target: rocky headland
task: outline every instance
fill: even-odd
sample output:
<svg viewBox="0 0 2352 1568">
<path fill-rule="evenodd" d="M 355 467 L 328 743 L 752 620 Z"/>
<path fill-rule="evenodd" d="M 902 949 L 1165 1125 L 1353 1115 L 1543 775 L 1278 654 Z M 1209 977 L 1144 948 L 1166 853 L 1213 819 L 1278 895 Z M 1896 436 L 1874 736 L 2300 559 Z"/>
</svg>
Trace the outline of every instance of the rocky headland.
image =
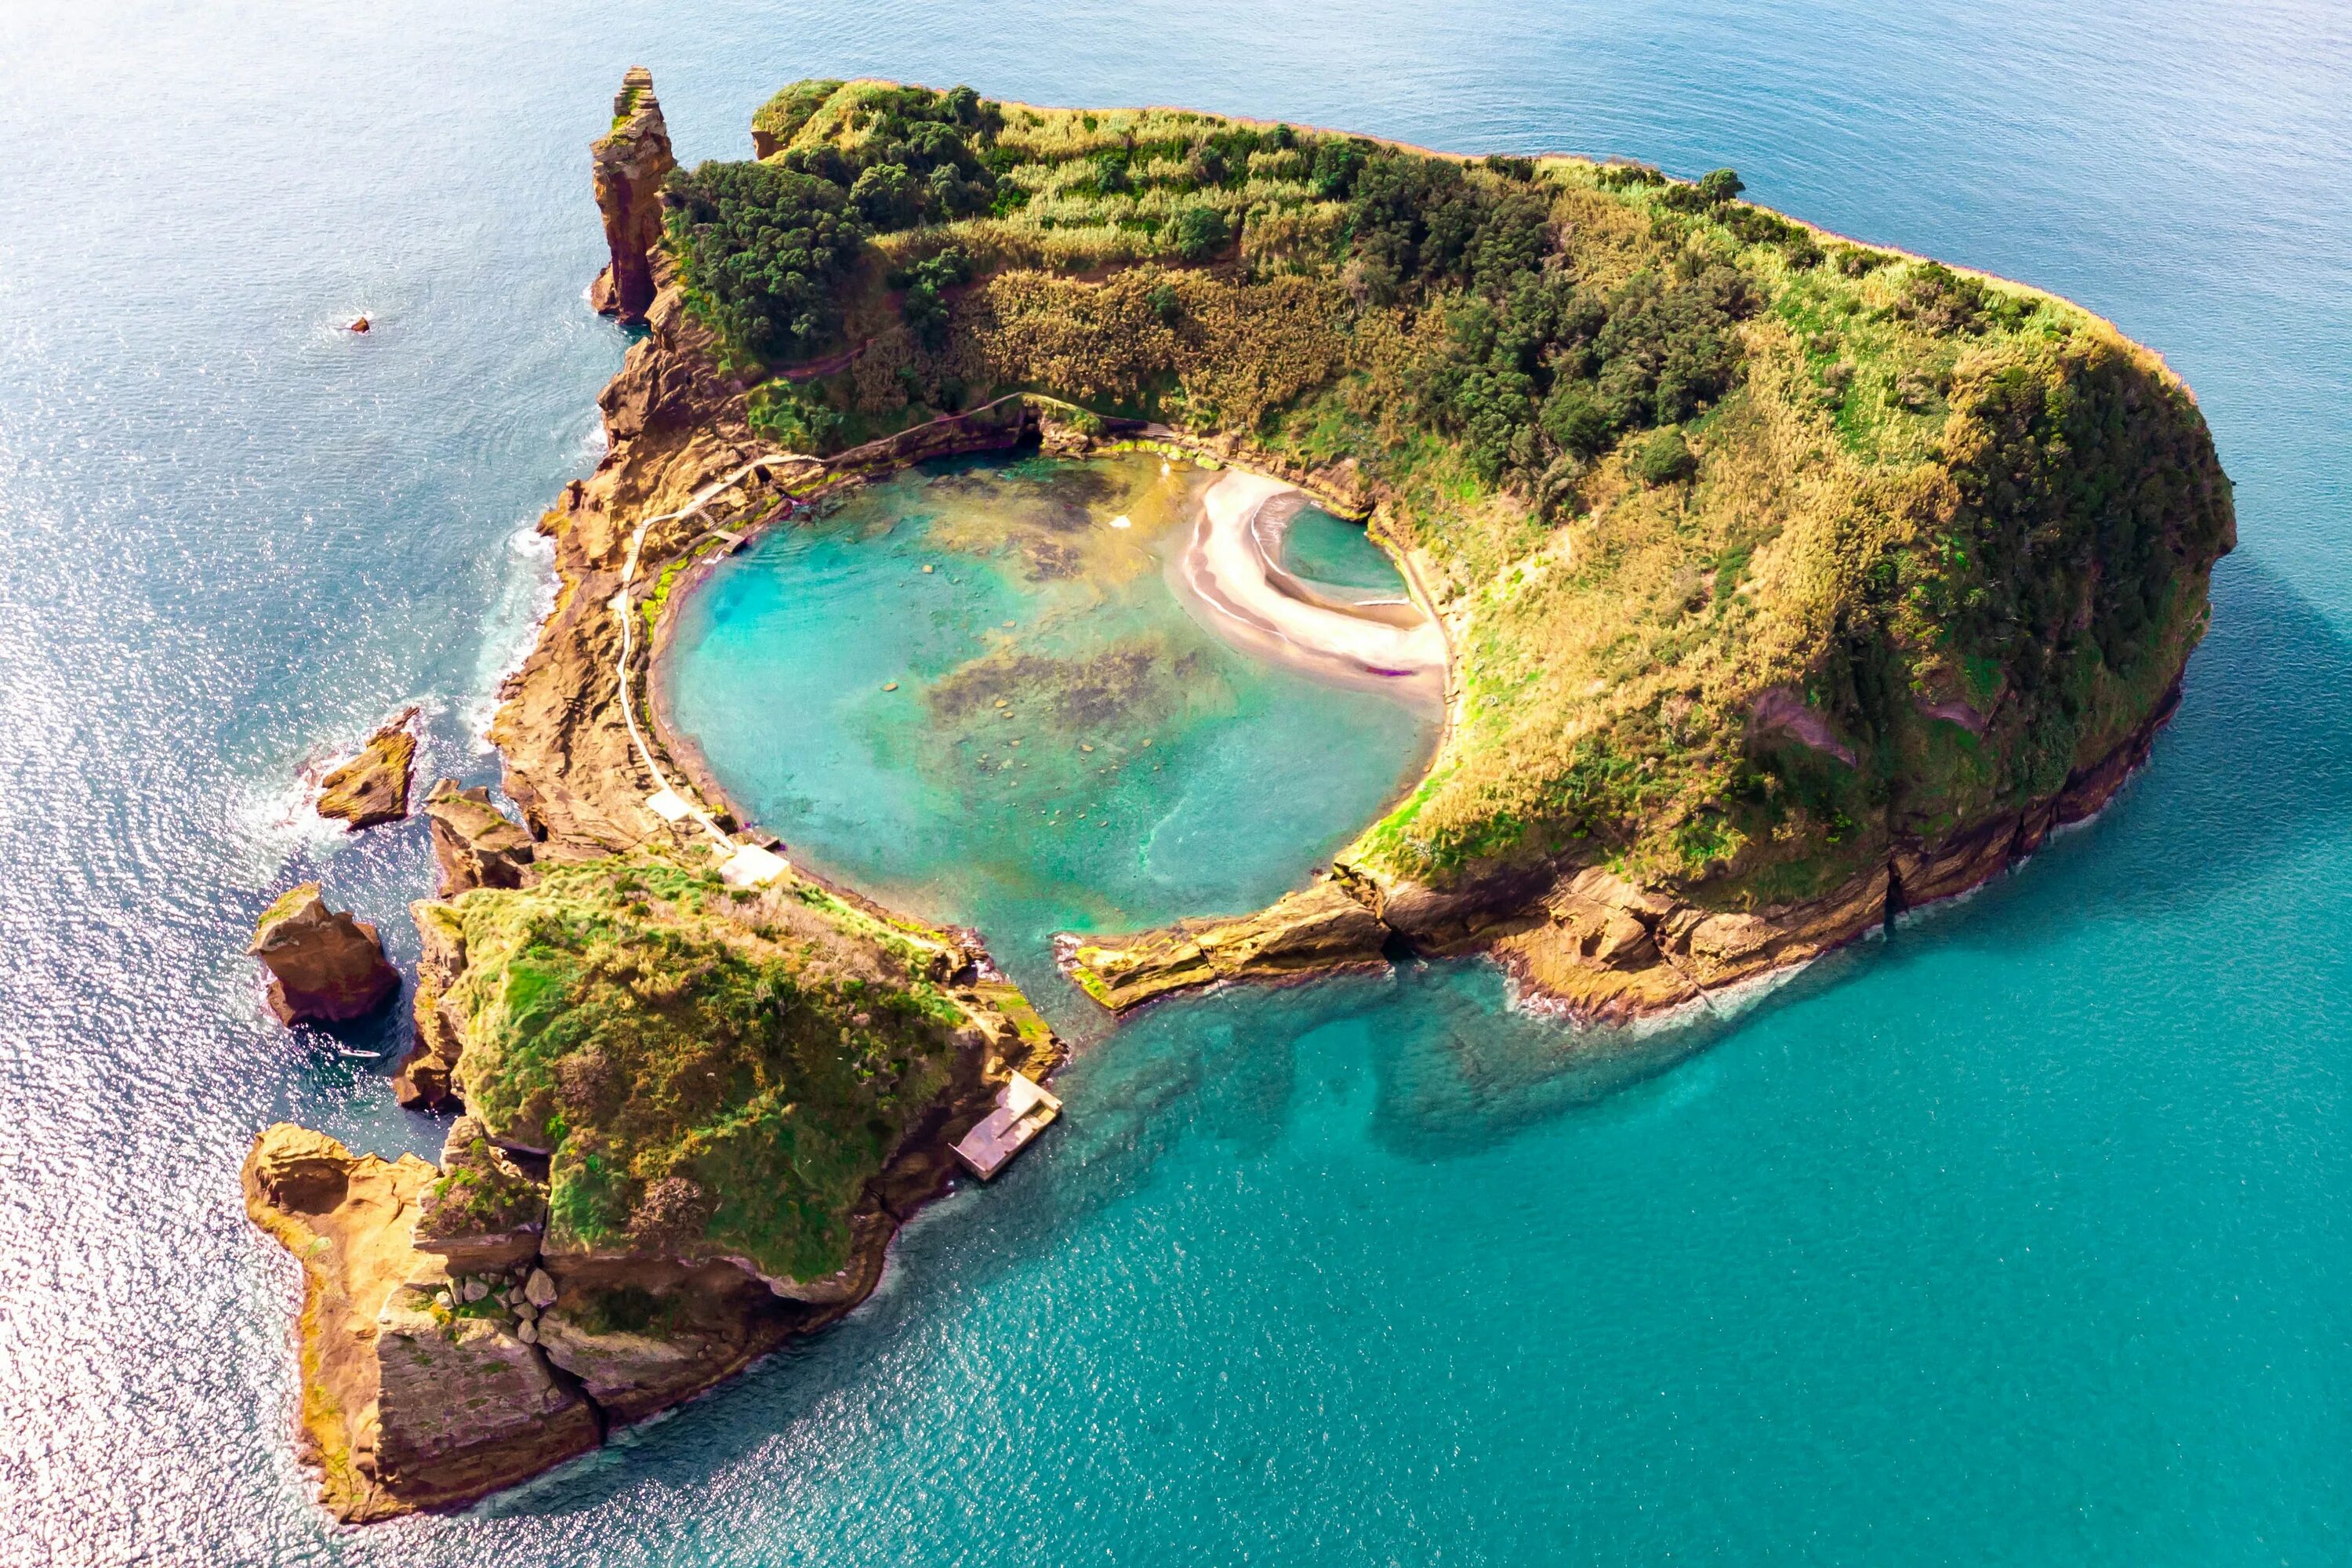
<svg viewBox="0 0 2352 1568">
<path fill-rule="evenodd" d="M 2210 566 L 2235 540 L 2229 489 L 2193 400 L 2158 360 L 2086 312 L 2037 290 L 1841 239 L 1738 201 L 1739 182 L 1567 158 L 1474 160 L 1181 110 L 1050 110 L 881 82 L 795 83 L 757 113 L 754 162 L 677 168 L 648 78 L 632 71 L 593 163 L 611 255 L 596 303 L 646 328 L 600 398 L 610 449 L 545 515 L 562 590 L 492 725 L 518 824 L 486 793 L 437 785 L 427 803 L 442 884 L 414 910 L 425 942 L 403 1101 L 463 1112 L 438 1166 L 367 1160 L 296 1128 L 264 1133 L 247 1166 L 250 1206 L 304 1263 L 304 1426 L 331 1507 L 353 1520 L 464 1501 L 590 1446 L 608 1426 L 668 1407 L 864 1299 L 897 1225 L 950 1178 L 950 1141 L 985 1115 L 1013 1071 L 1045 1077 L 1063 1048 L 969 934 L 905 917 L 798 869 L 755 886 L 719 876 L 719 856 L 766 845 L 667 731 L 646 679 L 678 596 L 741 539 L 845 486 L 931 458 L 1033 443 L 1070 458 L 1142 444 L 1298 486 L 1367 526 L 1404 570 L 1444 685 L 1445 733 L 1426 779 L 1311 885 L 1258 913 L 1060 942 L 1072 978 L 1114 1010 L 1190 986 L 1381 964 L 1394 952 L 1491 954 L 1534 995 L 1589 1019 L 1641 1017 L 1814 956 L 1913 907 L 1975 887 L 2110 797 L 2169 716 L 2205 622 Z M 1278 636 L 1293 617 L 1225 528 L 1222 569 Z"/>
<path fill-rule="evenodd" d="M 798 464 L 750 434 L 743 392 L 670 286 L 672 267 L 645 223 L 668 152 L 649 88 L 635 75 L 593 164 L 614 258 L 597 292 L 651 328 L 601 400 L 611 441 L 604 461 L 543 518 L 562 581 L 557 605 L 492 725 L 519 823 L 485 789 L 441 780 L 425 801 L 439 877 L 435 897 L 412 906 L 424 945 L 413 1003 L 414 1041 L 394 1082 L 404 1105 L 459 1114 L 438 1163 L 355 1155 L 322 1134 L 283 1124 L 261 1134 L 247 1161 L 247 1211 L 303 1265 L 301 1440 L 330 1510 L 353 1522 L 461 1505 L 597 1446 L 609 1427 L 666 1410 L 852 1309 L 873 1289 L 896 1228 L 955 1177 L 951 1143 L 989 1113 L 1014 1071 L 1042 1081 L 1062 1062 L 1063 1046 L 970 933 L 935 927 L 794 870 L 751 889 L 723 882 L 708 833 L 649 804 L 678 773 L 655 737 L 657 775 L 632 742 L 625 703 L 643 703 L 646 639 L 624 668 L 614 598 L 632 561 L 646 617 L 712 527 L 750 527 L 790 498 L 927 453 L 1006 445 L 1038 428 L 1037 412 L 1019 401 L 844 464 Z M 372 929 L 326 912 L 310 885 L 273 906 L 254 945 L 300 1016 L 355 1006 L 353 938 L 381 964 Z M 375 1005 L 399 983 L 387 964 L 367 986 Z"/>
</svg>

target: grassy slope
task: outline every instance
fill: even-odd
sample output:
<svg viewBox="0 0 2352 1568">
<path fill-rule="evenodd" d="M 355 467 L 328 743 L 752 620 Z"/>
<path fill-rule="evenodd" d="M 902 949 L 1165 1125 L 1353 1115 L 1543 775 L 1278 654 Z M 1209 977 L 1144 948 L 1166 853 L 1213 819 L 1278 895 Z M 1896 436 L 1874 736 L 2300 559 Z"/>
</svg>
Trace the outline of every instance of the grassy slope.
<svg viewBox="0 0 2352 1568">
<path fill-rule="evenodd" d="M 803 883 L 747 896 L 726 889 L 714 875 L 643 854 L 551 867 L 530 890 L 474 889 L 454 901 L 466 935 L 467 968 L 448 996 L 464 1019 L 467 1106 L 501 1142 L 552 1150 L 547 1248 L 637 1249 L 683 1256 L 747 1256 L 767 1274 L 813 1280 L 849 1261 L 851 1214 L 903 1132 L 948 1083 L 964 1014 L 934 980 L 937 953 Z"/>
<path fill-rule="evenodd" d="M 1178 110 L 1001 110 L 1001 123 L 970 133 L 998 184 L 991 212 L 878 235 L 839 296 L 848 367 L 755 394 L 759 419 L 781 441 L 834 447 L 1012 389 L 1044 390 L 1103 412 L 1149 415 L 1315 465 L 1353 457 L 1382 489 L 1382 529 L 1414 549 L 1460 641 L 1458 723 L 1425 785 L 1360 841 L 1349 858 L 1381 871 L 1443 884 L 1484 864 L 1538 858 L 1601 860 L 1711 903 L 1740 907 L 1818 893 L 1880 858 L 1895 837 L 1927 838 L 2048 791 L 2114 746 L 2156 702 L 2204 626 L 2206 571 L 2232 536 L 2228 490 L 2194 403 L 2157 360 L 2084 311 L 2043 293 L 1811 236 L 1757 210 L 1572 159 L 1542 160 L 1533 186 L 1549 207 L 1549 268 L 1612 300 L 1728 266 L 1746 280 L 1733 384 L 1678 423 L 1696 474 L 1641 477 L 1642 428 L 1591 460 L 1505 475 L 1425 410 L 1432 378 L 1458 372 L 1473 289 L 1458 279 L 1402 300 L 1371 283 L 1349 203 L 1318 195 L 1315 138 L 1276 148 L 1244 124 Z M 891 88 L 855 83 L 788 88 L 761 116 L 782 148 L 858 150 Z M 952 246 L 975 264 L 941 328 L 920 332 L 900 317 L 907 268 Z M 1179 264 L 1176 215 L 1208 205 L 1238 238 L 1207 266 Z M 1758 700 L 1778 687 L 1810 717 L 1761 725 Z M 1471 166 L 1467 177 L 1487 198 L 1508 199 L 1514 172 Z M 1202 147 L 1229 153 L 1223 184 L 1201 179 Z"/>
</svg>

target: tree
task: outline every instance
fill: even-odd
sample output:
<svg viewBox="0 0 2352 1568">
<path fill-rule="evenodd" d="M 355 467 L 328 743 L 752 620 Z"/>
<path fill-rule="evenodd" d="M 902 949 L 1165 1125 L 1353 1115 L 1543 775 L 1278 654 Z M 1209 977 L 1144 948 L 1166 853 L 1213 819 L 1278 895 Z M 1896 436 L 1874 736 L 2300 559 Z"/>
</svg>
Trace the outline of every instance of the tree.
<svg viewBox="0 0 2352 1568">
<path fill-rule="evenodd" d="M 823 342 L 836 327 L 835 289 L 852 268 L 866 234 L 838 185 L 772 163 L 705 163 L 693 171 L 675 170 L 667 182 L 673 235 L 684 243 L 686 282 L 716 304 L 730 336 L 755 353 L 784 358 L 803 356 Z"/>
<path fill-rule="evenodd" d="M 1719 205 L 1738 196 L 1746 187 L 1735 171 L 1727 167 L 1709 172 L 1697 182 L 1699 195 L 1708 205 Z"/>
</svg>

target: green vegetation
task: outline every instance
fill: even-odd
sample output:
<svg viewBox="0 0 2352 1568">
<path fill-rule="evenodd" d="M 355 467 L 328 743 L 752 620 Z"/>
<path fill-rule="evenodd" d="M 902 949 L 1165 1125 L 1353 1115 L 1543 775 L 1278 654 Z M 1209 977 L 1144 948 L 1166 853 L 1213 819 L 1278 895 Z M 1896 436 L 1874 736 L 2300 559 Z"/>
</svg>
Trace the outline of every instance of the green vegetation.
<svg viewBox="0 0 2352 1568">
<path fill-rule="evenodd" d="M 447 996 L 464 1020 L 467 1106 L 501 1142 L 551 1152 L 547 1247 L 746 1258 L 769 1275 L 810 1279 L 837 1271 L 849 1260 L 851 1215 L 899 1138 L 948 1084 L 965 1014 L 936 983 L 937 948 L 804 884 L 769 889 L 747 899 L 706 872 L 643 854 L 576 865 L 551 865 L 530 890 L 475 889 L 455 901 L 467 941 L 467 969 Z"/>
<path fill-rule="evenodd" d="M 1444 884 L 1499 860 L 1595 859 L 1730 907 L 1815 893 L 1884 857 L 1888 845 L 2016 806 L 2113 748 L 2152 706 L 2202 630 L 2207 569 L 2233 536 L 2230 495 L 2194 402 L 2154 358 L 2084 311 L 2037 291 L 1836 240 L 1748 204 L 1732 170 L 1682 183 L 1644 165 L 1496 156 L 1475 162 L 1172 110 L 1050 111 L 876 82 L 800 84 L 761 110 L 769 160 L 677 175 L 689 297 L 744 361 L 802 367 L 754 391 L 754 426 L 798 449 L 833 449 L 1019 389 L 1248 443 L 1309 468 L 1353 458 L 1458 633 L 1461 710 L 1432 778 L 1349 853 L 1370 868 Z M 769 244 L 835 223 L 833 247 Z"/>
<path fill-rule="evenodd" d="M 415 1235 L 420 1246 L 454 1238 L 509 1233 L 537 1223 L 544 1216 L 544 1200 L 538 1187 L 483 1137 L 475 1137 L 465 1148 L 445 1151 L 441 1174 L 429 1185 L 421 1200 Z"/>
</svg>

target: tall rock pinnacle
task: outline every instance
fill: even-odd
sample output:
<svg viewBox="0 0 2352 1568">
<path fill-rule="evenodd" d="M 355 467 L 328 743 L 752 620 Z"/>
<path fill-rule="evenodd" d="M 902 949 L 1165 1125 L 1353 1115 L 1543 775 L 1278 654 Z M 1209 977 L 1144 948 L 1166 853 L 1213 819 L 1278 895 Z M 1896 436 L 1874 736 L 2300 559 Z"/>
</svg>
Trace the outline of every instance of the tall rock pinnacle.
<svg viewBox="0 0 2352 1568">
<path fill-rule="evenodd" d="M 614 100 L 613 129 L 593 145 L 593 186 L 612 258 L 591 291 L 594 309 L 626 322 L 642 321 L 656 294 L 647 253 L 658 242 L 662 229 L 661 184 L 676 163 L 648 68 L 631 67 Z"/>
</svg>

